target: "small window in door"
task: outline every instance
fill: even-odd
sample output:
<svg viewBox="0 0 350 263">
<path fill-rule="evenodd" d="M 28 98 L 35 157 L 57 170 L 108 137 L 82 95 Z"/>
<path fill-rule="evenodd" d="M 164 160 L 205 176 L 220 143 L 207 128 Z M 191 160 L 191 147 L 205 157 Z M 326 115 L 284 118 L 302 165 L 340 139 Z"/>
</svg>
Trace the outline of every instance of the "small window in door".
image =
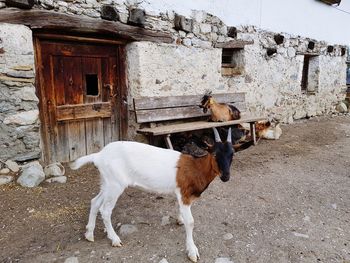
<svg viewBox="0 0 350 263">
<path fill-rule="evenodd" d="M 89 96 L 97 96 L 99 95 L 98 78 L 97 74 L 86 74 L 85 77 L 86 91 L 86 95 Z"/>
</svg>

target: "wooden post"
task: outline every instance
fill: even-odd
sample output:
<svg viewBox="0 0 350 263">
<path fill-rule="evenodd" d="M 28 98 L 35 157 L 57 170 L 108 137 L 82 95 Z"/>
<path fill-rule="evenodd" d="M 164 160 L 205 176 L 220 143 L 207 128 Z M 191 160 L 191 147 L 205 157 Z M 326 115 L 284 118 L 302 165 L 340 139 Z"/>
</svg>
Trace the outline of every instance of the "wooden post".
<svg viewBox="0 0 350 263">
<path fill-rule="evenodd" d="M 172 142 L 171 141 L 170 136 L 172 135 L 168 134 L 165 136 L 165 141 L 168 149 L 172 149 L 173 150 Z"/>
<path fill-rule="evenodd" d="M 250 125 L 250 132 L 255 146 L 257 144 L 256 139 L 255 126 L 255 122 L 251 122 Z"/>
</svg>

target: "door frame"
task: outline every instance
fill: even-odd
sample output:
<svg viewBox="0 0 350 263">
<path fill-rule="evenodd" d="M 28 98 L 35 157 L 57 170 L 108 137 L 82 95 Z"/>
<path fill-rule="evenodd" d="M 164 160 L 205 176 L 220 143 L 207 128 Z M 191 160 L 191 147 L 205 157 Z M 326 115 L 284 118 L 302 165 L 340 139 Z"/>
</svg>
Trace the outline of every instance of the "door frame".
<svg viewBox="0 0 350 263">
<path fill-rule="evenodd" d="M 42 62 L 40 41 L 45 39 L 54 41 L 61 40 L 71 42 L 97 44 L 108 44 L 117 46 L 117 52 L 116 56 L 118 65 L 116 74 L 117 78 L 116 96 L 121 99 L 115 101 L 113 104 L 116 108 L 116 116 L 119 116 L 117 127 L 119 127 L 119 132 L 120 140 L 126 139 L 128 128 L 128 91 L 126 65 L 126 50 L 125 46 L 127 42 L 124 40 L 111 39 L 107 37 L 93 37 L 86 35 L 76 35 L 56 34 L 49 32 L 33 31 L 33 40 L 35 55 L 36 83 L 35 82 L 36 92 L 39 99 L 38 107 L 39 109 L 39 116 L 41 124 L 40 128 L 41 138 L 42 161 L 46 164 L 48 164 L 52 161 L 51 154 L 52 149 L 50 145 L 52 141 L 50 130 L 53 125 L 50 121 L 49 114 L 45 114 L 48 112 L 47 100 L 45 92 L 43 77 L 43 69 L 41 66 L 41 60 Z"/>
</svg>

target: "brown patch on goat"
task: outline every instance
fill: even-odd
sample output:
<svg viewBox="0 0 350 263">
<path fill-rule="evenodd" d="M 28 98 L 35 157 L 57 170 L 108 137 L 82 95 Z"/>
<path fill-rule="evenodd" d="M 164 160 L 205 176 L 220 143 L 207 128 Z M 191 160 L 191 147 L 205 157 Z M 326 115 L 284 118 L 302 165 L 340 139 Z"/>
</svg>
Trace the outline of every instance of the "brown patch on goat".
<svg viewBox="0 0 350 263">
<path fill-rule="evenodd" d="M 177 172 L 176 179 L 177 185 L 180 189 L 181 194 L 183 203 L 187 205 L 191 204 L 196 198 L 200 197 L 201 193 L 205 190 L 215 177 L 219 175 L 220 173 L 217 163 L 214 156 L 210 154 L 206 156 L 199 158 L 195 158 L 189 155 L 182 154 L 178 162 L 177 167 Z"/>
<path fill-rule="evenodd" d="M 206 113 L 208 108 L 209 109 L 211 110 L 211 120 L 215 122 L 223 122 L 232 120 L 236 120 L 241 118 L 241 114 L 239 110 L 234 106 L 229 104 L 223 103 L 217 103 L 212 97 L 210 92 L 203 96 L 200 107 L 203 108 L 203 112 Z"/>
</svg>

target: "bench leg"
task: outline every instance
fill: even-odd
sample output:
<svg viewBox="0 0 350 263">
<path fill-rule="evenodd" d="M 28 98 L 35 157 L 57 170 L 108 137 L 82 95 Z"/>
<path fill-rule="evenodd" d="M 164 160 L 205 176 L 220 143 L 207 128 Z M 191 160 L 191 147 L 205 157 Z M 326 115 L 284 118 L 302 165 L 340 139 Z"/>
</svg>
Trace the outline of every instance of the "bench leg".
<svg viewBox="0 0 350 263">
<path fill-rule="evenodd" d="M 165 137 L 165 141 L 168 149 L 172 149 L 173 151 L 173 146 L 170 138 L 170 134 L 167 134 Z"/>
<path fill-rule="evenodd" d="M 254 145 L 258 144 L 257 143 L 256 138 L 255 123 L 256 122 L 252 122 L 251 124 L 250 122 L 250 131 L 253 141 Z"/>
<path fill-rule="evenodd" d="M 149 142 L 150 145 L 154 145 L 154 136 L 150 135 L 148 136 Z"/>
</svg>

